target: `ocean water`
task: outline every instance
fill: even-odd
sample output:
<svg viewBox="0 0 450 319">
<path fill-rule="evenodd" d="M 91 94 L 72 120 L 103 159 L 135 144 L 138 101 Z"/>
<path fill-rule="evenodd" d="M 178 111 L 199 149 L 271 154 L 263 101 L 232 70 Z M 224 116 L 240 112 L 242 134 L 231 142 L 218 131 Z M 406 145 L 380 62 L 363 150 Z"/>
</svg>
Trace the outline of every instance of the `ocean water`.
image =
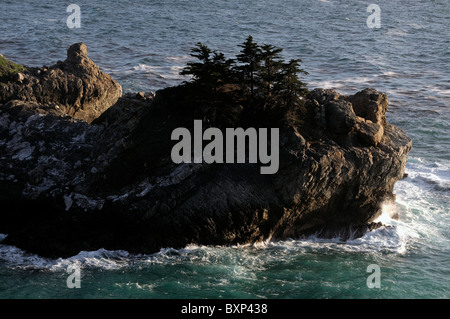
<svg viewBox="0 0 450 319">
<path fill-rule="evenodd" d="M 391 1 L 376 1 L 381 10 L 381 28 L 369 29 L 366 24 L 368 3 L 354 0 L 239 0 L 103 1 L 73 0 L 81 8 L 81 29 L 69 29 L 66 24 L 68 2 L 52 1 L 23 1 L 1 0 L 0 21 L 0 53 L 14 61 L 31 66 L 50 65 L 65 58 L 67 48 L 73 43 L 82 41 L 87 44 L 89 57 L 121 83 L 125 92 L 152 91 L 187 80 L 178 74 L 189 59 L 189 50 L 198 40 L 230 56 L 237 54 L 239 44 L 251 33 L 257 43 L 269 43 L 282 47 L 285 58 L 302 58 L 304 67 L 310 74 L 304 78 L 310 88 L 318 87 L 333 88 L 343 93 L 354 93 L 367 87 L 374 87 L 389 94 L 388 121 L 404 129 L 414 141 L 406 168 L 407 178 L 396 183 L 397 203 L 383 207 L 382 221 L 391 227 L 378 229 L 358 239 L 345 242 L 313 238 L 228 247 L 199 246 L 193 245 L 177 250 L 168 247 L 153 255 L 132 255 L 124 251 L 81 252 L 72 258 L 53 260 L 29 254 L 15 247 L 0 244 L 0 298 L 450 298 L 450 88 L 450 4 L 449 0 Z M 68 268 L 73 264 L 81 269 L 80 289 L 67 289 Z M 380 266 L 380 288 L 368 288 L 368 265 Z M 398 221 L 390 218 L 395 211 L 400 215 Z"/>
</svg>

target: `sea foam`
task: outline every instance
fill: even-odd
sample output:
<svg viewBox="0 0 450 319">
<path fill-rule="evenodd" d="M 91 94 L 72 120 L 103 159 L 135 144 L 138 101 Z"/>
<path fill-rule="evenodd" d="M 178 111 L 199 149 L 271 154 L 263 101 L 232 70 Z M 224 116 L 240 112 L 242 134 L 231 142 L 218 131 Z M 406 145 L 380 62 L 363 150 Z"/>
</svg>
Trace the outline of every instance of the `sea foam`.
<svg viewBox="0 0 450 319">
<path fill-rule="evenodd" d="M 396 203 L 386 203 L 382 205 L 382 215 L 374 222 L 381 222 L 384 226 L 370 232 L 359 238 L 345 241 L 337 238 L 325 239 L 312 236 L 302 239 L 273 240 L 246 245 L 220 246 L 188 245 L 184 249 L 165 248 L 154 254 L 134 255 L 122 250 L 112 251 L 104 249 L 88 252 L 84 251 L 70 258 L 48 259 L 27 253 L 16 247 L 0 244 L 0 261 L 11 268 L 44 270 L 57 272 L 64 271 L 71 265 L 76 265 L 83 269 L 96 269 L 115 270 L 131 267 L 150 267 L 154 265 L 166 265 L 184 262 L 192 263 L 236 265 L 233 276 L 247 276 L 248 269 L 257 269 L 274 260 L 288 259 L 295 255 L 307 253 L 329 253 L 406 254 L 412 245 L 420 240 L 444 242 L 448 241 L 440 230 L 449 219 L 449 208 L 445 208 L 434 198 L 438 192 L 434 189 L 438 186 L 447 192 L 447 186 L 450 181 L 450 165 L 428 163 L 419 158 L 412 158 L 407 167 L 408 177 L 396 183 L 395 190 L 397 197 Z M 448 195 L 438 197 L 438 200 L 448 200 Z M 0 234 L 0 242 L 8 235 Z"/>
</svg>

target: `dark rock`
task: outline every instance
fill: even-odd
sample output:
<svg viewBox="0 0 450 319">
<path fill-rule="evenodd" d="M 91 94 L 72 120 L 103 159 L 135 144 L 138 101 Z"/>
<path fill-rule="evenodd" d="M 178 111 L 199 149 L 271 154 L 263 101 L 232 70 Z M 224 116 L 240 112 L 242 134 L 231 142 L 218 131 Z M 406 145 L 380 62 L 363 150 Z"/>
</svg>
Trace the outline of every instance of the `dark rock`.
<svg viewBox="0 0 450 319">
<path fill-rule="evenodd" d="M 67 62 L 75 64 L 81 64 L 83 60 L 87 59 L 87 48 L 85 44 L 83 43 L 77 43 L 75 44 L 74 44 L 70 47 L 69 48 L 67 52 Z M 62 61 L 61 64 L 63 64 Z"/>
<path fill-rule="evenodd" d="M 341 96 L 339 93 L 333 90 L 327 89 L 315 88 L 317 89 L 313 89 L 310 93 L 311 97 L 315 100 L 320 104 L 324 105 L 334 100 L 338 100 Z"/>
<path fill-rule="evenodd" d="M 25 78 L 23 74 L 19 72 L 20 73 L 16 73 L 14 77 L 14 80 L 19 83 L 22 83 L 23 82 Z"/>
<path fill-rule="evenodd" d="M 145 92 L 145 95 L 146 99 L 150 100 L 154 98 L 155 96 L 154 92 L 150 92 L 152 91 L 148 92 Z"/>
<path fill-rule="evenodd" d="M 179 248 L 191 243 L 206 244 L 241 244 L 270 239 L 297 238 L 314 234 L 323 237 L 355 238 L 382 225 L 373 222 L 381 212 L 380 205 L 385 201 L 394 199 L 393 189 L 395 182 L 403 177 L 408 154 L 413 144 L 404 131 L 385 122 L 387 96 L 374 90 L 366 90 L 351 96 L 343 96 L 331 90 L 314 89 L 299 114 L 301 120 L 280 128 L 280 167 L 275 175 L 261 175 L 258 164 L 174 164 L 170 157 L 172 145 L 171 133 L 177 126 L 191 129 L 197 114 L 178 106 L 187 92 L 173 88 L 157 92 L 156 97 L 128 94 L 121 98 L 89 124 L 75 115 L 83 117 L 72 104 L 66 103 L 62 93 L 47 104 L 39 102 L 45 94 L 39 89 L 30 92 L 27 99 L 18 99 L 16 86 L 11 85 L 2 94 L 6 97 L 12 89 L 14 98 L 0 103 L 0 225 L 0 232 L 9 234 L 4 242 L 44 256 L 55 257 L 76 255 L 80 250 L 123 249 L 136 253 L 153 253 L 164 247 Z M 68 59 L 57 68 L 51 66 L 46 75 L 29 75 L 46 84 L 61 80 L 62 66 L 73 70 L 65 76 L 75 83 L 77 79 L 94 78 L 98 68 L 82 66 L 89 63 L 84 45 L 79 44 L 69 49 Z M 89 114 L 94 115 L 92 99 L 79 100 L 79 109 L 90 109 Z M 99 94 L 97 104 L 106 105 L 112 101 L 108 95 Z M 78 90 L 88 89 L 82 83 Z"/>
<path fill-rule="evenodd" d="M 42 182 L 45 175 L 45 165 L 38 165 L 37 167 L 33 169 L 30 173 L 30 183 L 33 185 L 38 185 Z"/>
<path fill-rule="evenodd" d="M 126 96 L 129 98 L 134 98 L 139 99 L 145 101 L 151 101 L 155 96 L 156 95 L 152 92 L 139 92 L 135 94 L 129 93 Z"/>
<path fill-rule="evenodd" d="M 385 115 L 388 105 L 388 98 L 385 93 L 381 93 L 374 89 L 369 88 L 357 93 L 351 97 L 351 101 L 353 106 L 354 111 L 356 115 L 373 122 L 382 125 L 386 124 L 386 120 Z"/>
<path fill-rule="evenodd" d="M 383 126 L 377 123 L 374 123 L 369 120 L 366 121 L 363 119 L 361 117 L 357 124 L 357 129 L 358 135 L 362 142 L 366 145 L 377 146 L 379 142 L 381 142 L 384 132 Z"/>
<path fill-rule="evenodd" d="M 352 130 L 356 123 L 356 116 L 352 108 L 352 104 L 346 101 L 342 100 L 335 100 L 337 101 L 332 101 L 326 104 L 326 113 L 327 129 L 331 132 L 338 134 L 347 134 Z"/>
<path fill-rule="evenodd" d="M 12 100 L 18 100 L 41 105 L 43 110 L 44 106 L 56 103 L 64 108 L 59 113 L 68 115 L 76 119 L 82 119 L 89 123 L 99 116 L 108 108 L 113 105 L 122 94 L 122 87 L 108 75 L 102 72 L 94 62 L 87 57 L 87 49 L 85 43 L 78 43 L 73 45 L 68 49 L 67 58 L 64 62 L 59 62 L 53 66 L 36 69 L 29 68 L 23 75 L 21 72 L 16 82 L 6 84 L 0 88 L 0 103 L 5 103 Z"/>
</svg>

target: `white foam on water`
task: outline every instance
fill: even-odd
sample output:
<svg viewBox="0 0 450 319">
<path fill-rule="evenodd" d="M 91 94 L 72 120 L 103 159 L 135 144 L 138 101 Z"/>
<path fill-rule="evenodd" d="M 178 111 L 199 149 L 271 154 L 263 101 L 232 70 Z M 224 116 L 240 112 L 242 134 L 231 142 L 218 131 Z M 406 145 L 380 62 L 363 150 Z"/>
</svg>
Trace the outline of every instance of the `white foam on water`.
<svg viewBox="0 0 450 319">
<path fill-rule="evenodd" d="M 437 247 L 442 246 L 447 248 L 450 243 L 449 238 L 445 235 L 450 221 L 450 161 L 431 162 L 420 158 L 411 158 L 407 164 L 406 169 L 408 177 L 396 183 L 394 191 L 397 195 L 397 205 L 401 210 L 400 219 L 404 224 L 408 225 L 408 229 L 416 234 L 416 240 L 419 241 L 422 247 Z"/>
<path fill-rule="evenodd" d="M 28 254 L 22 250 L 18 248 L 13 246 L 5 245 L 0 244 L 0 262 L 11 268 L 30 269 L 43 269 L 48 262 L 46 259 L 33 254 Z"/>
<path fill-rule="evenodd" d="M 186 80 L 190 78 L 190 76 L 183 76 L 179 74 L 184 69 L 184 64 L 176 65 L 171 64 L 166 66 L 156 66 L 144 64 L 140 64 L 133 67 L 132 71 L 129 70 L 125 73 L 136 74 L 133 72 L 137 72 L 162 79 L 169 81 L 179 81 Z M 173 61 L 180 62 L 175 60 Z M 180 60 L 181 62 L 181 57 Z"/>
<path fill-rule="evenodd" d="M 124 267 L 128 267 L 130 254 L 128 252 L 119 250 L 115 251 L 111 251 L 104 249 L 100 249 L 96 251 L 82 251 L 77 255 L 66 259 L 60 258 L 45 267 L 49 270 L 52 271 L 66 270 L 70 265 L 76 265 L 82 269 L 91 268 L 97 269 L 98 268 L 108 270 L 115 270 L 120 269 Z"/>
<path fill-rule="evenodd" d="M 294 255 L 308 252 L 331 253 L 335 252 L 350 253 L 387 253 L 402 254 L 406 253 L 409 241 L 420 236 L 406 222 L 392 219 L 396 207 L 389 205 L 384 205 L 382 215 L 377 219 L 388 227 L 382 227 L 366 234 L 362 238 L 346 241 L 338 239 L 323 239 L 312 236 L 306 239 L 292 239 L 281 241 L 269 241 L 252 244 L 229 246 L 217 246 L 189 245 L 182 249 L 164 248 L 157 253 L 148 255 L 132 255 L 125 251 L 109 251 L 104 249 L 88 252 L 84 251 L 73 257 L 54 260 L 43 258 L 33 254 L 29 254 L 13 246 L 0 245 L 0 261 L 5 262 L 10 268 L 27 269 L 36 269 L 50 271 L 65 271 L 70 265 L 75 265 L 83 269 L 93 269 L 116 270 L 136 265 L 146 266 L 176 264 L 183 262 L 196 263 L 212 265 L 229 265 L 229 277 L 241 280 L 254 280 L 254 271 L 261 270 L 265 264 L 274 260 L 289 259 Z"/>
<path fill-rule="evenodd" d="M 438 192 L 433 188 L 437 185 L 444 186 L 450 179 L 450 162 L 430 163 L 420 158 L 411 158 L 405 170 L 410 176 L 396 183 L 395 190 L 397 197 L 396 203 L 382 205 L 382 213 L 376 221 L 385 225 L 356 239 L 345 241 L 338 239 L 323 239 L 312 236 L 305 239 L 290 239 L 282 241 L 269 241 L 246 245 L 220 246 L 187 245 L 184 249 L 163 248 L 158 253 L 147 255 L 132 255 L 125 251 L 110 251 L 103 249 L 90 252 L 81 252 L 76 256 L 54 260 L 27 253 L 15 247 L 0 244 L 0 262 L 12 268 L 27 269 L 36 269 L 50 271 L 64 271 L 72 264 L 84 269 L 95 269 L 116 270 L 134 266 L 147 267 L 158 265 L 178 264 L 184 262 L 218 266 L 225 265 L 222 270 L 227 272 L 231 278 L 253 280 L 252 271 L 262 270 L 266 264 L 276 260 L 281 261 L 303 253 L 351 253 L 388 254 L 405 255 L 417 241 L 428 247 L 440 242 L 448 246 L 445 230 L 450 217 L 449 206 L 442 205 L 442 200 L 449 200 L 449 195 L 444 192 Z M 0 233 L 0 242 L 7 236 Z M 140 287 L 145 290 L 152 287 Z M 399 219 L 393 219 L 398 215 Z"/>
<path fill-rule="evenodd" d="M 160 66 L 154 66 L 143 64 L 139 64 L 138 66 L 134 66 L 133 69 L 135 71 L 142 71 L 150 73 L 157 73 L 163 68 Z"/>
<path fill-rule="evenodd" d="M 406 170 L 408 174 L 407 183 L 427 191 L 439 191 L 450 192 L 450 161 L 439 160 L 441 162 L 427 162 L 420 158 L 413 158 L 408 163 Z M 400 190 L 405 191 L 407 190 L 400 187 Z M 401 181 L 399 185 L 403 185 Z"/>
<path fill-rule="evenodd" d="M 338 238 L 327 239 L 319 238 L 313 236 L 306 239 L 275 242 L 269 243 L 268 247 L 272 247 L 283 248 L 300 253 L 313 251 L 317 252 L 368 253 L 406 254 L 407 250 L 407 246 L 411 236 L 411 232 L 402 225 L 386 225 L 370 232 L 359 238 L 351 240 L 344 241 Z"/>
<path fill-rule="evenodd" d="M 315 88 L 332 89 L 337 89 L 341 88 L 344 84 L 339 81 L 309 81 L 308 85 L 311 89 Z"/>
<path fill-rule="evenodd" d="M 145 77 L 150 77 L 156 80 L 165 80 L 166 78 L 166 73 L 163 66 L 156 66 L 144 64 L 139 64 L 137 65 L 132 67 L 132 69 L 127 69 L 122 72 L 122 74 L 127 75 L 134 75 L 132 76 L 142 75 Z"/>
<path fill-rule="evenodd" d="M 353 94 L 361 90 L 362 87 L 370 87 L 373 83 L 377 81 L 377 79 L 380 75 L 373 74 L 375 75 L 366 76 L 342 78 L 330 81 L 331 80 L 317 81 L 312 80 L 308 81 L 308 85 L 309 89 L 319 88 L 328 89 L 338 90 L 340 94 Z M 393 77 L 393 74 L 389 75 Z"/>
<path fill-rule="evenodd" d="M 114 285 L 120 288 L 124 288 L 135 289 L 141 290 L 152 291 L 156 285 L 148 284 L 144 284 L 136 282 L 128 282 L 124 283 L 117 283 Z"/>
<path fill-rule="evenodd" d="M 104 249 L 100 249 L 96 251 L 81 251 L 78 255 L 68 258 L 61 258 L 54 260 L 55 259 L 44 258 L 34 254 L 30 254 L 14 246 L 0 244 L 0 262 L 10 268 L 17 269 L 25 269 L 51 271 L 66 271 L 69 266 L 73 265 L 77 266 L 81 269 L 95 269 L 116 270 L 124 267 L 128 267 L 130 254 L 125 251 L 109 251 Z"/>
<path fill-rule="evenodd" d="M 383 73 L 378 75 L 380 77 L 387 77 L 398 78 L 402 76 L 401 74 L 391 71 L 383 71 L 385 72 L 381 72 Z"/>
</svg>

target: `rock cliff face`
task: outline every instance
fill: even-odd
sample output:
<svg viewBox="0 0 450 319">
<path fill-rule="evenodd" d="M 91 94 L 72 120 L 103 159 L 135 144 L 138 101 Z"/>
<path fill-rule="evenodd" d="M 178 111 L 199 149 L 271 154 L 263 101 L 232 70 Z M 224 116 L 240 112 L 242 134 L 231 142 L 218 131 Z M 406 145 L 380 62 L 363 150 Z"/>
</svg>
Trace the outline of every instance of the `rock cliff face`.
<svg viewBox="0 0 450 319">
<path fill-rule="evenodd" d="M 93 61 L 87 57 L 87 49 L 85 43 L 78 43 L 73 45 L 68 49 L 67 58 L 64 62 L 59 61 L 51 67 L 29 68 L 25 72 L 17 74 L 14 82 L 3 85 L 0 91 L 0 103 L 9 102 L 15 104 L 31 103 L 40 108 L 58 115 L 67 115 L 77 119 L 82 119 L 89 123 L 100 115 L 109 107 L 115 103 L 122 94 L 122 87 L 107 74 L 103 73 Z"/>
<path fill-rule="evenodd" d="M 183 90 L 165 90 L 157 92 L 156 97 L 145 94 L 129 94 L 120 98 L 121 88 L 110 77 L 100 72 L 93 62 L 87 58 L 84 44 L 76 44 L 69 49 L 67 61 L 50 68 L 43 74 L 37 69 L 23 75 L 27 82 L 10 84 L 0 87 L 0 204 L 3 208 L 0 214 L 0 232 L 9 234 L 4 242 L 44 256 L 57 257 L 75 255 L 81 250 L 122 249 L 137 253 L 152 253 L 163 247 L 182 247 L 190 243 L 209 244 L 241 244 L 270 239 L 296 238 L 313 234 L 324 237 L 356 237 L 379 225 L 371 223 L 379 215 L 381 202 L 394 199 L 393 186 L 402 177 L 412 143 L 404 131 L 386 123 L 387 95 L 369 88 L 349 97 L 330 90 L 314 89 L 307 99 L 298 121 L 280 130 L 280 167 L 275 175 L 261 175 L 258 164 L 174 164 L 170 157 L 172 145 L 171 134 L 176 127 L 192 127 L 195 114 L 177 109 L 174 105 L 183 99 Z"/>
</svg>

